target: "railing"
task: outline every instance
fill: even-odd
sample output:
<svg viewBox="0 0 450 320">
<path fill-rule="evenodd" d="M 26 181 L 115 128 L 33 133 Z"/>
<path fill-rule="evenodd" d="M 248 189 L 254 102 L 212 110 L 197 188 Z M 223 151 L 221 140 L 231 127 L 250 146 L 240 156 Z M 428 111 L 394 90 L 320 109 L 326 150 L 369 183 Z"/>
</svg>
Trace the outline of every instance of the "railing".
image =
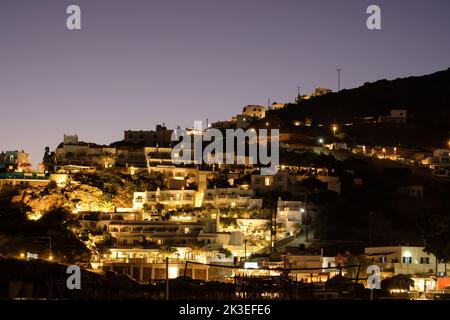
<svg viewBox="0 0 450 320">
<path fill-rule="evenodd" d="M 299 232 L 295 234 L 284 238 L 276 241 L 274 244 L 275 249 L 276 248 L 284 245 L 292 241 L 299 236 L 300 233 Z"/>
<path fill-rule="evenodd" d="M 13 179 L 32 180 L 48 180 L 49 178 L 49 176 L 45 174 L 27 173 L 15 172 L 13 173 L 6 173 L 0 174 L 0 179 Z"/>
</svg>

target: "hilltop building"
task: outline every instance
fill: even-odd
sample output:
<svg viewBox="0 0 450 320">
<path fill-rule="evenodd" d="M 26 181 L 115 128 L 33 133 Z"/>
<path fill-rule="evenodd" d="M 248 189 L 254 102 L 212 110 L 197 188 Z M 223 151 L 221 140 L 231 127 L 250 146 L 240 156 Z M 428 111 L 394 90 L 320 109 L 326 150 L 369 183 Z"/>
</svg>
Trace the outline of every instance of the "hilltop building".
<svg viewBox="0 0 450 320">
<path fill-rule="evenodd" d="M 171 137 L 174 130 L 170 130 L 164 125 L 157 125 L 155 130 L 145 131 L 139 130 L 141 131 L 128 130 L 124 131 L 124 137 L 123 141 L 127 144 L 141 144 L 148 147 L 162 147 L 171 146 L 172 144 Z"/>
<path fill-rule="evenodd" d="M 60 167 L 73 165 L 78 166 L 89 166 L 101 168 L 107 168 L 116 164 L 116 148 L 98 144 L 79 141 L 78 136 L 76 135 L 64 135 L 63 142 L 59 144 L 55 151 L 55 166 Z"/>
<path fill-rule="evenodd" d="M 316 97 L 331 93 L 332 91 L 331 89 L 320 87 L 319 87 L 315 89 L 314 90 L 311 94 L 311 97 Z"/>
</svg>

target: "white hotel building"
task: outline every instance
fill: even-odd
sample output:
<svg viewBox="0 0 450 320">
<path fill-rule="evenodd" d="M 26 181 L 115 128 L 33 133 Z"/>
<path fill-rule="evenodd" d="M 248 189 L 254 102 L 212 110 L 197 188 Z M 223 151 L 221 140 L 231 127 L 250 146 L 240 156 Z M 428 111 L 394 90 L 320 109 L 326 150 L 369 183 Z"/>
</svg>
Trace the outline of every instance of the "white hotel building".
<svg viewBox="0 0 450 320">
<path fill-rule="evenodd" d="M 382 276 L 386 277 L 400 274 L 415 275 L 420 275 L 439 274 L 444 273 L 446 265 L 443 263 L 436 264 L 436 257 L 432 254 L 424 252 L 424 247 L 408 246 L 388 246 L 384 247 L 371 247 L 365 248 L 365 254 L 370 263 L 377 265 L 381 268 Z"/>
<path fill-rule="evenodd" d="M 139 192 L 134 192 L 133 203 L 133 210 L 144 210 L 144 203 L 148 209 L 155 208 L 156 205 L 163 205 L 166 209 L 183 208 L 190 208 L 206 206 L 217 208 L 233 207 L 258 208 L 262 208 L 262 199 L 254 199 L 254 190 L 248 190 L 237 188 L 216 188 L 212 189 L 205 189 L 203 192 L 199 191 L 182 189 L 180 190 L 162 190 Z"/>
</svg>

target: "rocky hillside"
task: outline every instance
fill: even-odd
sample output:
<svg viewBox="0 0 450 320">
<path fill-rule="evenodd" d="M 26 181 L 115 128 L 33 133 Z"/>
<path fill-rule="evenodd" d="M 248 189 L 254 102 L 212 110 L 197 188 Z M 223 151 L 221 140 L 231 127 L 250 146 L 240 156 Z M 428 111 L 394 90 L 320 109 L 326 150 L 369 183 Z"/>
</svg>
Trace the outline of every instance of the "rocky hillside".
<svg viewBox="0 0 450 320">
<path fill-rule="evenodd" d="M 67 185 L 61 188 L 52 183 L 44 187 L 28 187 L 19 189 L 15 195 L 11 198 L 11 204 L 18 204 L 30 207 L 30 214 L 43 214 L 56 208 L 62 208 L 74 213 L 74 210 L 83 211 L 105 211 L 114 210 L 114 208 L 130 208 L 132 205 L 132 198 L 135 191 L 155 190 L 163 184 L 160 176 L 150 176 L 144 171 L 135 175 L 124 174 L 118 171 L 108 170 L 110 171 L 100 171 L 88 174 L 81 173 L 70 176 Z"/>
<path fill-rule="evenodd" d="M 111 210 L 115 207 L 130 207 L 132 203 L 132 199 L 129 193 L 123 189 L 119 189 L 116 194 L 112 196 L 95 187 L 85 184 L 74 183 L 70 186 L 65 188 L 49 187 L 30 187 L 19 190 L 18 194 L 13 197 L 11 201 L 12 204 L 23 204 L 30 207 L 31 213 L 38 214 L 44 214 L 55 208 L 64 208 L 72 212 L 76 209 L 79 211 L 92 211 Z"/>
</svg>

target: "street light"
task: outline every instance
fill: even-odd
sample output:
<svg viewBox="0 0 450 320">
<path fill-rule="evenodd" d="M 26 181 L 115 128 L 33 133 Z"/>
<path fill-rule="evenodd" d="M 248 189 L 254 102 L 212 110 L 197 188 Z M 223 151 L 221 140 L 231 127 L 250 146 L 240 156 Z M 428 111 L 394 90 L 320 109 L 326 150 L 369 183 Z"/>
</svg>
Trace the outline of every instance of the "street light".
<svg viewBox="0 0 450 320">
<path fill-rule="evenodd" d="M 336 124 L 335 123 L 332 127 L 334 137 L 335 135 L 336 137 L 336 133 L 337 129 L 338 129 Z"/>
<path fill-rule="evenodd" d="M 305 242 L 308 243 L 309 241 L 309 235 L 308 231 L 309 221 L 309 215 L 307 210 L 302 208 L 301 211 L 303 214 L 305 225 Z"/>
</svg>

